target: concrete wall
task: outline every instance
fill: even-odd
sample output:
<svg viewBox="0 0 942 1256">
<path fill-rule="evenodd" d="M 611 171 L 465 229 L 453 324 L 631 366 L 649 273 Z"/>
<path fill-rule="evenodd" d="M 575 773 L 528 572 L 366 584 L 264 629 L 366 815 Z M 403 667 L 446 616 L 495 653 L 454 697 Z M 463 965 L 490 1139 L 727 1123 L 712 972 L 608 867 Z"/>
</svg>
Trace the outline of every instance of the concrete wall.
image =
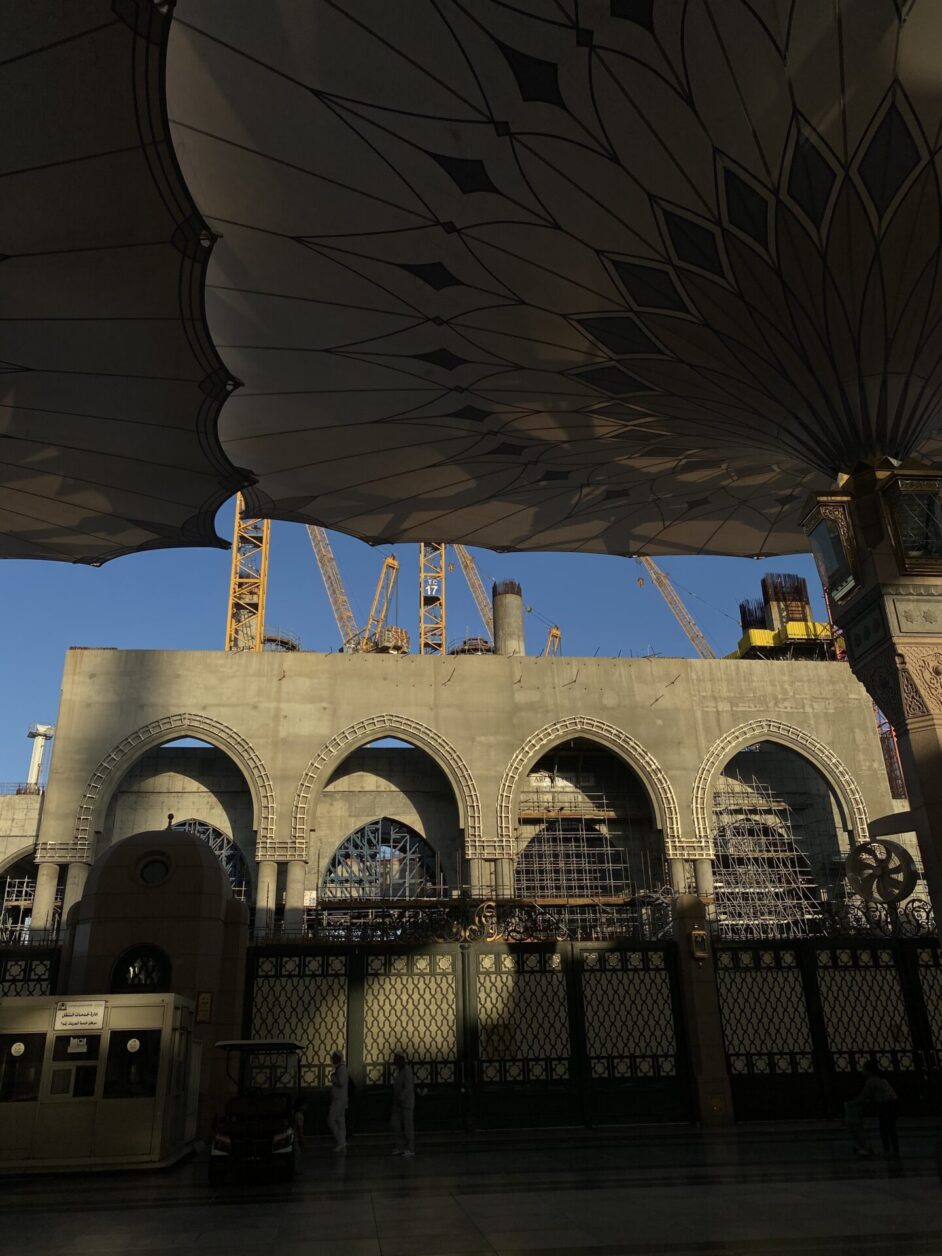
<svg viewBox="0 0 942 1256">
<path fill-rule="evenodd" d="M 8 866 L 32 848 L 36 840 L 39 829 L 43 798 L 41 794 L 10 794 L 0 796 L 0 876 L 6 871 Z"/>
<path fill-rule="evenodd" d="M 89 837 L 105 827 L 108 801 L 137 758 L 157 744 L 189 733 L 216 744 L 226 740 L 252 756 L 255 804 L 267 794 L 273 808 L 272 835 L 283 850 L 290 847 L 296 795 L 312 759 L 324 764 L 323 781 L 356 746 L 385 735 L 412 740 L 445 739 L 473 782 L 479 799 L 482 837 L 494 840 L 498 831 L 498 797 L 503 774 L 528 738 L 556 721 L 601 721 L 633 738 L 669 783 L 676 801 L 682 838 L 694 838 L 694 786 L 700 766 L 718 740 L 757 719 L 797 728 L 799 739 L 815 739 L 835 754 L 855 781 L 872 819 L 893 811 L 869 698 L 845 665 L 728 660 L 447 657 L 94 650 L 69 651 L 40 838 L 44 856 L 68 858 L 79 810 L 87 802 Z M 301 837 L 310 854 L 331 844 L 340 831 L 330 797 L 318 807 L 312 794 Z M 85 789 L 104 763 L 92 795 Z M 559 732 L 559 740 L 588 733 Z"/>
</svg>

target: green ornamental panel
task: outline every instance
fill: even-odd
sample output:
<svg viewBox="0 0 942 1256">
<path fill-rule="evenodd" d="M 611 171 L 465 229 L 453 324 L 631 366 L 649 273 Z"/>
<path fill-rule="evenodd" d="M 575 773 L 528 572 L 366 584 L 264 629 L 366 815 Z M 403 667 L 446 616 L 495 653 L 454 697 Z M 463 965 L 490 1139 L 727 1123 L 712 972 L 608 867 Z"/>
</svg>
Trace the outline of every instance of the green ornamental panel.
<svg viewBox="0 0 942 1256">
<path fill-rule="evenodd" d="M 399 1050 L 410 1060 L 418 1085 L 451 1085 L 455 1082 L 458 1051 L 458 1002 L 457 998 L 458 958 L 454 952 L 372 954 L 367 956 L 364 985 L 363 1054 L 367 1087 L 391 1085 L 394 1070 L 391 1057 Z"/>
<path fill-rule="evenodd" d="M 716 979 L 727 1058 L 731 1075 L 809 1074 L 814 1071 L 813 1044 L 800 966 L 795 949 L 774 947 L 718 949 L 716 953 Z"/>
<path fill-rule="evenodd" d="M 329 1085 L 331 1051 L 347 1051 L 348 957 L 342 954 L 287 954 L 282 955 L 258 955 L 252 1002 L 251 1036 L 257 1038 L 289 1038 L 303 1045 L 302 1068 L 302 1086 L 310 1089 Z"/>
<path fill-rule="evenodd" d="M 509 952 L 494 949 L 475 953 L 477 1007 L 479 1042 L 479 1078 L 484 1085 L 506 1083 L 540 1083 L 566 1081 L 570 1075 L 570 1033 L 565 976 L 560 955 L 554 952 L 531 951 Z"/>
<path fill-rule="evenodd" d="M 817 981 L 827 1034 L 828 1045 L 836 1073 L 856 1072 L 873 1055 L 882 1069 L 900 1072 L 911 1072 L 916 1066 L 908 1014 L 893 951 L 889 947 L 861 946 L 824 948 L 817 951 Z"/>
<path fill-rule="evenodd" d="M 598 1080 L 675 1077 L 678 1069 L 677 1048 L 670 977 L 662 951 L 600 950 L 583 951 L 582 986 L 585 1012 L 586 1042 L 591 1078 Z"/>
</svg>

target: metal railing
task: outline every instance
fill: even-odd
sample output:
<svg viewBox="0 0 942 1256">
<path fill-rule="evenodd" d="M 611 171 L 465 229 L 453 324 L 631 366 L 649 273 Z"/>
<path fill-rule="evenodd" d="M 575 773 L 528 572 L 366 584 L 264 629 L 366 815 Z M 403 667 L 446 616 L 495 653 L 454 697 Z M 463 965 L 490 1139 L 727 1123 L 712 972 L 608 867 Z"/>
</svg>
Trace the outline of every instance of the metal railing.
<svg viewBox="0 0 942 1256">
<path fill-rule="evenodd" d="M 8 796 L 13 795 L 42 796 L 45 792 L 45 785 L 22 782 L 0 782 L 0 795 Z"/>
</svg>

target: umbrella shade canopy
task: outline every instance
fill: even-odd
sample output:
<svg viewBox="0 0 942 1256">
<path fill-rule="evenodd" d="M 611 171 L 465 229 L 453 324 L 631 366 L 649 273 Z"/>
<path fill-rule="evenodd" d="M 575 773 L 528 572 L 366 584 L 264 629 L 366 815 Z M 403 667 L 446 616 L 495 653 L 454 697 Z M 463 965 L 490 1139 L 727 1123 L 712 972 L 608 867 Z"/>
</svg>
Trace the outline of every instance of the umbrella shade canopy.
<svg viewBox="0 0 942 1256">
<path fill-rule="evenodd" d="M 215 421 L 231 382 L 205 329 L 202 290 L 212 239 L 189 197 L 170 146 L 162 89 L 168 20 L 156 4 L 94 0 L 55 0 L 50 3 L 6 6 L 0 84 L 3 113 L 0 258 L 0 556 L 97 562 L 138 549 L 220 543 L 212 524 L 216 509 L 246 478 L 231 466 L 218 443 Z"/>
<path fill-rule="evenodd" d="M 222 235 L 211 262 L 206 308 L 213 337 L 230 370 L 246 384 L 224 407 L 220 436 L 231 459 L 257 473 L 256 509 L 386 540 L 436 538 L 502 548 L 763 555 L 806 547 L 796 519 L 807 492 L 875 456 L 932 456 L 942 377 L 939 138 L 942 109 L 942 6 L 930 0 L 571 0 L 416 0 L 408 5 L 342 0 L 255 5 L 179 0 L 170 44 L 169 99 L 176 151 L 201 211 Z"/>
</svg>

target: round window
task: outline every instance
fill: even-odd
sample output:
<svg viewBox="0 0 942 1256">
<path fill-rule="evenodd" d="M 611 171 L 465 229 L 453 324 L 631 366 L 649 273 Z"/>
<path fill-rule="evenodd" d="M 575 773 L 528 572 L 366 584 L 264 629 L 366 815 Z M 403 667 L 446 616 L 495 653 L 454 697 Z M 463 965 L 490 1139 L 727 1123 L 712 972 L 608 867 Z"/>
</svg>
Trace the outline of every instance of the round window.
<svg viewBox="0 0 942 1256">
<path fill-rule="evenodd" d="M 142 866 L 140 870 L 140 878 L 146 885 L 157 885 L 164 881 L 169 874 L 169 865 L 164 858 L 149 858 Z"/>
</svg>

